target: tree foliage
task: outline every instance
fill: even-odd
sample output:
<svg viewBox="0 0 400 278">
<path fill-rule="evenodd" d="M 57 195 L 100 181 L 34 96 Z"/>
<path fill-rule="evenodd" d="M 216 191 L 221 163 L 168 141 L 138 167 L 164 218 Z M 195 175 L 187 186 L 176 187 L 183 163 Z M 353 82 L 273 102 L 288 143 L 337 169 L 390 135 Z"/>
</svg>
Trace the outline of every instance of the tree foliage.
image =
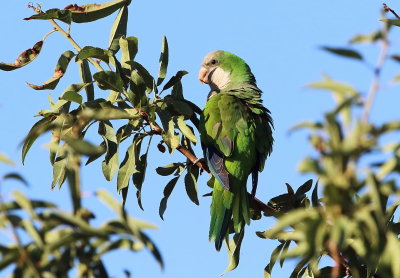
<svg viewBox="0 0 400 278">
<path fill-rule="evenodd" d="M 209 172 L 206 164 L 195 156 L 193 148 L 198 141 L 195 134 L 201 109 L 184 97 L 181 80 L 188 72 L 181 70 L 168 79 L 169 48 L 167 38 L 162 38 L 158 74 L 153 76 L 136 58 L 139 48 L 139 38 L 128 36 L 127 29 L 129 0 L 117 0 L 101 4 L 69 5 L 63 9 L 53 9 L 42 11 L 40 6 L 30 6 L 36 13 L 24 20 L 47 20 L 54 28 L 40 41 L 21 53 L 13 63 L 0 63 L 0 70 L 9 71 L 26 66 L 41 54 L 46 38 L 56 32 L 61 33 L 73 46 L 75 51 L 62 49 L 52 77 L 40 85 L 28 84 L 33 90 L 54 90 L 58 96 L 55 102 L 49 97 L 49 107 L 38 111 L 39 119 L 33 126 L 24 140 L 22 148 L 22 163 L 38 137 L 50 132 L 51 141 L 49 145 L 50 161 L 53 167 L 53 180 L 51 186 L 60 188 L 68 181 L 73 211 L 69 213 L 61 212 L 55 204 L 39 200 L 31 200 L 18 191 L 13 193 L 13 201 L 0 203 L 2 229 L 10 228 L 17 240 L 8 246 L 0 246 L 1 261 L 0 270 L 14 264 L 13 277 L 65 277 L 70 270 L 77 267 L 80 277 L 109 277 L 101 258 L 109 251 L 122 248 L 138 251 L 147 248 L 162 267 L 163 262 L 159 251 L 144 231 L 155 226 L 130 217 L 124 209 L 128 192 L 134 190 L 138 204 L 143 209 L 141 193 L 146 174 L 149 149 L 157 149 L 161 152 L 181 152 L 183 160 L 159 167 L 155 171 L 162 176 L 172 176 L 164 189 L 159 208 L 160 218 L 164 216 L 170 196 L 179 179 L 184 182 L 188 198 L 198 206 L 197 181 L 201 170 Z M 274 197 L 266 204 L 256 198 L 251 198 L 252 218 L 277 217 L 276 225 L 256 234 L 262 238 L 275 240 L 278 245 L 273 251 L 264 272 L 266 277 L 270 277 L 277 260 L 282 267 L 286 258 L 297 258 L 298 262 L 290 277 L 400 277 L 400 270 L 396 254 L 400 251 L 399 234 L 399 222 L 394 219 L 398 204 L 398 182 L 396 176 L 400 170 L 400 146 L 398 142 L 384 145 L 381 139 L 388 134 L 400 131 L 400 121 L 392 121 L 377 125 L 368 120 L 375 93 L 379 92 L 380 72 L 386 59 L 400 60 L 398 55 L 389 56 L 389 31 L 399 20 L 385 20 L 382 29 L 367 35 L 357 35 L 349 42 L 355 46 L 362 42 L 381 46 L 381 57 L 373 70 L 374 78 L 368 95 L 364 96 L 351 85 L 324 76 L 323 80 L 309 84 L 308 88 L 331 92 L 336 105 L 318 121 L 299 123 L 292 130 L 304 129 L 308 131 L 310 144 L 315 151 L 314 156 L 305 158 L 299 165 L 299 172 L 313 174 L 318 181 L 309 180 L 295 190 L 286 183 L 287 193 Z M 106 180 L 110 181 L 116 176 L 116 187 L 122 198 L 122 202 L 114 200 L 106 191 L 99 189 L 96 196 L 115 211 L 118 216 L 97 227 L 90 224 L 93 213 L 82 206 L 80 174 L 83 157 L 89 163 L 102 158 L 101 170 Z M 80 47 L 69 32 L 71 24 L 91 22 L 118 12 L 113 24 L 107 49 L 91 46 Z M 323 51 L 367 65 L 367 58 L 352 47 L 322 47 Z M 229 264 L 227 271 L 237 268 L 244 233 L 231 237 L 228 243 Z M 77 63 L 81 82 L 60 90 L 58 85 L 71 62 Z M 95 145 L 85 138 L 89 129 L 95 127 L 102 143 Z M 24 230 L 30 239 L 28 243 L 20 242 L 18 230 Z M 12 173 L 3 177 L 3 181 L 12 178 L 25 182 L 18 174 Z M 331 257 L 332 265 L 320 265 L 322 257 Z M 8 158 L 0 154 L 0 162 L 13 164 Z M 105 92 L 109 92 L 107 98 L 96 97 Z M 388 158 L 382 162 L 380 154 Z"/>
</svg>

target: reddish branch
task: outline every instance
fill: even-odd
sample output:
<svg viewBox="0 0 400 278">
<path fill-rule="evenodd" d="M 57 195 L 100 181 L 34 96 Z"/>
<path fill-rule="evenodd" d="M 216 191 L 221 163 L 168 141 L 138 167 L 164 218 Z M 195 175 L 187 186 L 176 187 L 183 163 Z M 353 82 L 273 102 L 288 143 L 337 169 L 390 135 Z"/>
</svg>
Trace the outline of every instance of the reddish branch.
<svg viewBox="0 0 400 278">
<path fill-rule="evenodd" d="M 181 145 L 179 145 L 176 149 L 192 162 L 195 165 L 201 169 L 208 173 L 210 173 L 208 166 L 204 160 L 205 159 L 201 159 L 197 158 L 195 154 L 185 147 Z M 269 215 L 273 214 L 273 213 L 277 211 L 272 207 L 266 204 L 260 200 L 254 197 L 250 197 L 250 199 L 252 203 L 252 207 L 261 211 Z M 143 111 L 140 112 L 140 113 L 143 119 L 148 123 L 155 133 L 160 135 L 163 133 L 163 129 L 156 123 L 150 120 L 147 113 Z"/>
<path fill-rule="evenodd" d="M 384 10 L 387 14 L 388 12 L 392 13 L 397 19 L 400 19 L 400 16 L 393 10 L 384 3 L 383 4 Z"/>
</svg>

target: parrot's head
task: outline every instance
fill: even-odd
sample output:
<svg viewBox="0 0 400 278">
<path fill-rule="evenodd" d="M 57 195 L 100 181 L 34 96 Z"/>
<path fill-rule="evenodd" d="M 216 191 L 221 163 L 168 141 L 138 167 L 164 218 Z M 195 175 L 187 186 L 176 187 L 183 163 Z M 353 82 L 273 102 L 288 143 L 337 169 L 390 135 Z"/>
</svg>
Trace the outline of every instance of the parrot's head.
<svg viewBox="0 0 400 278">
<path fill-rule="evenodd" d="M 209 84 L 212 90 L 219 90 L 223 89 L 232 84 L 249 83 L 255 84 L 255 79 L 249 67 L 244 60 L 237 56 L 231 53 L 221 50 L 217 50 L 206 55 L 203 61 L 198 77 L 200 82 L 204 83 Z"/>
</svg>

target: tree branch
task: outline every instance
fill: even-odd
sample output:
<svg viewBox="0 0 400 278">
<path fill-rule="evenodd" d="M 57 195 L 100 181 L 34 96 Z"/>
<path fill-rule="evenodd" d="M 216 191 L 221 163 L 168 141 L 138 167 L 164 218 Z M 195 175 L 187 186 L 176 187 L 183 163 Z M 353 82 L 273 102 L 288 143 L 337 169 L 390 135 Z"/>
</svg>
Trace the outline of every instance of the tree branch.
<svg viewBox="0 0 400 278">
<path fill-rule="evenodd" d="M 204 171 L 210 173 L 209 167 L 208 166 L 204 159 L 200 158 L 201 159 L 197 158 L 195 154 L 185 147 L 180 144 L 176 149 L 187 158 L 195 165 Z M 267 214 L 272 215 L 277 212 L 274 208 L 263 202 L 257 198 L 252 196 L 248 193 L 252 207 L 261 211 Z M 161 135 L 164 131 L 157 123 L 153 122 L 149 119 L 148 114 L 144 111 L 139 111 L 142 117 L 150 126 L 156 134 Z"/>
<path fill-rule="evenodd" d="M 384 10 L 387 14 L 388 12 L 392 13 L 397 19 L 400 19 L 400 16 L 393 10 L 384 3 L 383 4 Z"/>
</svg>

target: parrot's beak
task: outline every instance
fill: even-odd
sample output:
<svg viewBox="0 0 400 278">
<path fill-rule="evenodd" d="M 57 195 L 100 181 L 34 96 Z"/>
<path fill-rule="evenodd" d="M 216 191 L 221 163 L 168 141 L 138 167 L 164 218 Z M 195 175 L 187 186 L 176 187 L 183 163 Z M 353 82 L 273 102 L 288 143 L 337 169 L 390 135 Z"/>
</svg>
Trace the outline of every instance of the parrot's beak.
<svg viewBox="0 0 400 278">
<path fill-rule="evenodd" d="M 199 72 L 198 77 L 198 78 L 201 83 L 205 83 L 208 84 L 208 70 L 206 68 L 202 67 L 201 68 Z"/>
</svg>

